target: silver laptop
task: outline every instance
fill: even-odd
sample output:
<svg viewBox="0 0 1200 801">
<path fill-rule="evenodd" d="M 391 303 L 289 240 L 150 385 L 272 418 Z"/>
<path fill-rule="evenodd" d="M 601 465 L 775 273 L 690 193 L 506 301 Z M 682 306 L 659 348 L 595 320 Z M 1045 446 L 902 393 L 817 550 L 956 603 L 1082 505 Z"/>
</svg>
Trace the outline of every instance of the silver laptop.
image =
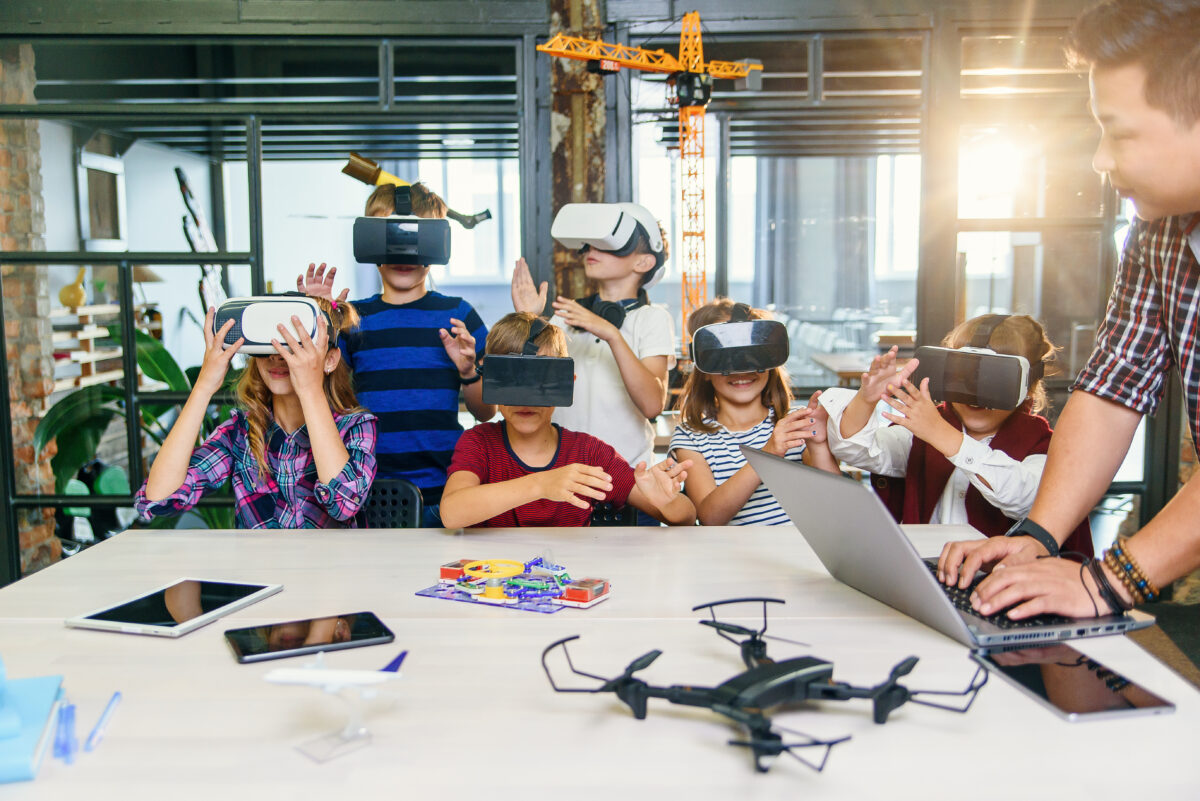
<svg viewBox="0 0 1200 801">
<path fill-rule="evenodd" d="M 833 577 L 970 647 L 975 648 L 1061 640 L 1120 633 L 1153 625 L 1154 618 L 1137 610 L 1121 615 L 1075 620 L 1046 617 L 1003 626 L 956 607 L 942 585 L 873 491 L 855 481 L 742 446 L 743 453 Z"/>
</svg>

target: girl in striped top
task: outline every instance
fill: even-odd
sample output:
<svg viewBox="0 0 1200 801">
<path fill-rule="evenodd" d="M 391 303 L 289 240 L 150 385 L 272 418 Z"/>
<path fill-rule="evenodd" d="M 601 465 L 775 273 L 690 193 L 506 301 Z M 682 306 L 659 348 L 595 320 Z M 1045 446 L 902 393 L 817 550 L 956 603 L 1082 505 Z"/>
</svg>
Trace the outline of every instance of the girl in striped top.
<svg viewBox="0 0 1200 801">
<path fill-rule="evenodd" d="M 676 427 L 669 446 L 675 460 L 692 460 L 684 490 L 696 507 L 699 520 L 703 525 L 778 525 L 792 522 L 738 449 L 742 444 L 837 473 L 838 467 L 825 442 L 825 417 L 815 394 L 806 407 L 789 411 L 792 396 L 785 369 L 780 366 L 763 372 L 713 376 L 693 369 L 681 394 L 682 423 Z M 734 304 L 729 298 L 720 298 L 690 313 L 687 323 L 690 335 L 704 325 L 730 321 Z M 748 319 L 769 319 L 768 313 L 752 308 Z"/>
</svg>

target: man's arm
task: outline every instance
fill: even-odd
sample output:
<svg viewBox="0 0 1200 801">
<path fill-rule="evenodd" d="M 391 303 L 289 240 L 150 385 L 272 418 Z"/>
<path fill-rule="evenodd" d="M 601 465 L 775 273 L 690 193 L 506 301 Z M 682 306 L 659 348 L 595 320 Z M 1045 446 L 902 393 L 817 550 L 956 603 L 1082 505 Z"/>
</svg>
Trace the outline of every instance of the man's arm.
<svg viewBox="0 0 1200 801">
<path fill-rule="evenodd" d="M 1078 389 L 1072 393 L 1059 418 L 1039 487 L 1029 518 L 1049 531 L 1059 543 L 1063 542 L 1103 496 L 1127 452 L 1142 415 L 1124 406 Z M 966 586 L 977 570 L 1001 564 L 1008 566 L 1031 561 L 1047 551 L 1031 537 L 994 537 L 981 541 L 947 543 L 939 560 L 939 574 L 945 583 Z"/>
</svg>

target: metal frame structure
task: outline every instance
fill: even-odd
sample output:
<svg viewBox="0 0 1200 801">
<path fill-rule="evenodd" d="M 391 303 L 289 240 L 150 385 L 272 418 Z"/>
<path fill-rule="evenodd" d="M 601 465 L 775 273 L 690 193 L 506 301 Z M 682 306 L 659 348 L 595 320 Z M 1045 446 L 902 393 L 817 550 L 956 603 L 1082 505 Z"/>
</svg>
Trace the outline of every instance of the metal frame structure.
<svg viewBox="0 0 1200 801">
<path fill-rule="evenodd" d="M 538 105 L 537 87 L 545 78 L 535 59 L 536 34 L 528 34 L 516 39 L 395 39 L 353 40 L 357 46 L 374 45 L 378 50 L 377 98 L 374 103 L 275 103 L 259 104 L 191 103 L 181 104 L 59 103 L 39 105 L 0 105 L 0 118 L 64 120 L 96 127 L 181 122 L 189 124 L 238 125 L 244 127 L 244 152 L 247 163 L 250 248 L 243 252 L 101 252 L 84 250 L 64 252 L 27 251 L 2 254 L 5 265 L 116 265 L 120 313 L 125 421 L 130 485 L 137 488 L 144 480 L 139 408 L 146 403 L 183 403 L 187 395 L 174 392 L 144 391 L 138 388 L 136 358 L 133 265 L 191 266 L 198 265 L 249 265 L 253 293 L 265 293 L 262 217 L 262 164 L 264 156 L 264 127 L 277 123 L 332 124 L 353 122 L 356 126 L 428 121 L 414 105 L 398 101 L 395 93 L 394 54 L 397 46 L 465 48 L 481 45 L 512 48 L 517 69 L 517 96 L 513 102 L 474 107 L 473 112 L 496 121 L 517 121 L 522 190 L 522 236 L 526 253 L 535 256 L 548 249 L 536 232 L 549 229 L 549 219 L 540 220 L 536 188 L 550 183 L 544 148 L 548 137 L 538 139 L 537 130 L 548 127 L 548 116 Z M 0 356 L 0 485 L 0 587 L 21 576 L 16 511 L 22 508 L 129 507 L 134 496 L 17 495 L 13 463 L 13 446 L 7 360 Z M 202 505 L 227 505 L 229 498 L 202 499 Z M 269 39 L 298 46 L 310 46 L 309 42 Z M 180 40 L 164 38 L 140 41 L 153 44 Z M 0 307 L 0 331 L 4 321 Z"/>
</svg>

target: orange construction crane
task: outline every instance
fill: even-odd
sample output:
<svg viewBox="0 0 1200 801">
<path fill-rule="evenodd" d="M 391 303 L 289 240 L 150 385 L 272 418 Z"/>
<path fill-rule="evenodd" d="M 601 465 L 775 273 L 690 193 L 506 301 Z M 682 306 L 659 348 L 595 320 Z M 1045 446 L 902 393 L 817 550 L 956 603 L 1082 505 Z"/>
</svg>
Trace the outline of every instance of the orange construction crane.
<svg viewBox="0 0 1200 801">
<path fill-rule="evenodd" d="M 706 302 L 705 235 L 704 129 L 705 109 L 711 96 L 713 79 L 745 79 L 752 70 L 761 70 L 763 65 L 744 62 L 714 61 L 704 63 L 699 12 L 692 11 L 683 17 L 678 58 L 662 50 L 650 50 L 558 34 L 536 49 L 555 56 L 587 61 L 589 70 L 604 74 L 617 72 L 621 67 L 668 74 L 669 100 L 678 105 L 679 112 L 682 213 L 682 287 L 681 310 L 683 326 L 682 338 L 685 346 L 690 339 L 687 334 L 687 320 L 690 312 Z"/>
</svg>

